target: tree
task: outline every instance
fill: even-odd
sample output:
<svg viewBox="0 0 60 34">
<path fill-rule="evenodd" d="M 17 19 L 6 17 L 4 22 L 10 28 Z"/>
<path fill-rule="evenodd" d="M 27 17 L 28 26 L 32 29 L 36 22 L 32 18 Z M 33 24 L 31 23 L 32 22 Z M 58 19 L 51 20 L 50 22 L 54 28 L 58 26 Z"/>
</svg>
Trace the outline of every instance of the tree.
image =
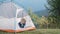
<svg viewBox="0 0 60 34">
<path fill-rule="evenodd" d="M 39 24 L 41 28 L 42 26 L 43 28 L 43 25 L 47 24 L 47 29 L 48 27 L 48 25 L 49 23 L 47 18 L 43 16 L 44 17 L 40 17 L 38 16 L 34 13 L 33 13 L 31 8 L 29 8 L 28 13 L 34 22 Z"/>
<path fill-rule="evenodd" d="M 58 27 L 60 24 L 60 0 L 46 0 L 48 1 L 49 9 L 49 17 L 50 17 L 54 20 L 52 21 L 55 25 L 56 23 Z"/>
<path fill-rule="evenodd" d="M 31 8 L 29 8 L 28 13 L 34 22 L 38 22 L 39 24 L 38 20 L 40 19 L 39 16 L 38 16 L 35 14 L 33 12 Z"/>
</svg>

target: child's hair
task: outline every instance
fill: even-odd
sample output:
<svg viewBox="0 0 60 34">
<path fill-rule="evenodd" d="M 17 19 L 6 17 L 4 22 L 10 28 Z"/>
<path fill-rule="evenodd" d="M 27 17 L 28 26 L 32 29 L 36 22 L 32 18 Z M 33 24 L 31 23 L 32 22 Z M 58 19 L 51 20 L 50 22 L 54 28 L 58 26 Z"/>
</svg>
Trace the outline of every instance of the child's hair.
<svg viewBox="0 0 60 34">
<path fill-rule="evenodd" d="M 25 22 L 27 21 L 23 18 L 20 20 Z"/>
</svg>

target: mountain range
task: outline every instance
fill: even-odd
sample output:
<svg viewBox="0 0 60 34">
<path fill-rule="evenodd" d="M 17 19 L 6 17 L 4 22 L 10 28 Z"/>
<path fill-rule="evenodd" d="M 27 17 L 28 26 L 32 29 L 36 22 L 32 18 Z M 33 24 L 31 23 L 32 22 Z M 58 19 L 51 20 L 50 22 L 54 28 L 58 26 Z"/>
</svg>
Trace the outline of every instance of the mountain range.
<svg viewBox="0 0 60 34">
<path fill-rule="evenodd" d="M 44 9 L 45 10 L 35 11 L 34 12 L 35 14 L 39 16 L 48 16 L 48 10 Z"/>
</svg>

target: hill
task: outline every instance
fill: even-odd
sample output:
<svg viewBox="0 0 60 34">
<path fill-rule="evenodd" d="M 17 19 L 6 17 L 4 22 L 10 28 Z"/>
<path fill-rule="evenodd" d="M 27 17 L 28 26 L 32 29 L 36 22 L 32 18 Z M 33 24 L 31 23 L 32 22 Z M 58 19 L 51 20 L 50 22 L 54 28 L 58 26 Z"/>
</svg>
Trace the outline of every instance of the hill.
<svg viewBox="0 0 60 34">
<path fill-rule="evenodd" d="M 48 10 L 45 9 L 43 10 L 33 12 L 39 16 L 48 16 Z"/>
</svg>

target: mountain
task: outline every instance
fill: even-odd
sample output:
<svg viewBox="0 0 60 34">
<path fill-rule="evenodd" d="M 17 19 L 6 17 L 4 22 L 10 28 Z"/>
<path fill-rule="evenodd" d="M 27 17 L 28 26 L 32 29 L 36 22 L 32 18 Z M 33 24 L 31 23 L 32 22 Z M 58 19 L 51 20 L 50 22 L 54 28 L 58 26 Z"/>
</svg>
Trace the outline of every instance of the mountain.
<svg viewBox="0 0 60 34">
<path fill-rule="evenodd" d="M 39 16 L 48 16 L 48 10 L 45 9 L 43 10 L 33 12 Z"/>
</svg>

